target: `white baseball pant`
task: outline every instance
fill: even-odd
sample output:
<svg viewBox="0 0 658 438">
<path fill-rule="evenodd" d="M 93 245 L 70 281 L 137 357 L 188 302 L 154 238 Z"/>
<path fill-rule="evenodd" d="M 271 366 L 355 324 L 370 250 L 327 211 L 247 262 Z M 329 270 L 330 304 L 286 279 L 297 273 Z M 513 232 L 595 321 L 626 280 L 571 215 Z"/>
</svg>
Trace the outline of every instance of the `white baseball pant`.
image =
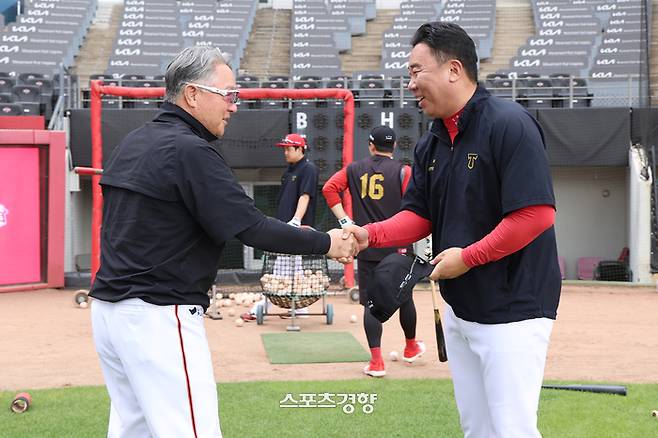
<svg viewBox="0 0 658 438">
<path fill-rule="evenodd" d="M 443 321 L 445 333 L 446 346 L 461 425 L 465 438 L 527 438 L 542 437 L 537 428 L 537 412 L 549 339 L 554 321 L 547 318 L 538 318 L 504 324 L 483 324 L 467 321 L 457 317 L 450 306 L 446 305 Z"/>
<path fill-rule="evenodd" d="M 181 305 L 159 306 L 150 304 L 138 299 L 130 299 L 114 303 L 94 299 L 91 306 L 93 335 L 111 402 L 111 412 L 108 436 L 125 438 L 164 437 L 181 438 L 221 438 L 217 391 L 204 325 L 203 310 L 200 306 Z"/>
</svg>

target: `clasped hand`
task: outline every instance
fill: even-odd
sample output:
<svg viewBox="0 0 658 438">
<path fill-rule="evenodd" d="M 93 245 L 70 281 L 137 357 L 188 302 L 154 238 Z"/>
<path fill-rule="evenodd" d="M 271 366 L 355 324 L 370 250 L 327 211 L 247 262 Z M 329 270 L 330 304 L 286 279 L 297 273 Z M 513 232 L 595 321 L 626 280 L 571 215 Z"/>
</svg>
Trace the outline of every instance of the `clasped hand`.
<svg viewBox="0 0 658 438">
<path fill-rule="evenodd" d="M 351 263 L 358 253 L 368 247 L 368 232 L 362 227 L 355 225 L 349 225 L 341 229 L 333 229 L 328 232 L 331 238 L 331 247 L 327 255 L 343 264 Z"/>
</svg>

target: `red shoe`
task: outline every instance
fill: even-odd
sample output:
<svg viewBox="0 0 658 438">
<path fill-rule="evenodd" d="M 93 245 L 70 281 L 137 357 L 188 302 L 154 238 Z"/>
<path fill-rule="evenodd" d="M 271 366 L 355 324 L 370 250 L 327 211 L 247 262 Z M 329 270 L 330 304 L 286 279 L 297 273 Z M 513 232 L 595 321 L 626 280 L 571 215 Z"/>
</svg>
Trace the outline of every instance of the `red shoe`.
<svg viewBox="0 0 658 438">
<path fill-rule="evenodd" d="M 403 355 L 403 360 L 409 363 L 413 363 L 414 361 L 422 356 L 426 350 L 426 347 L 423 341 L 416 341 L 414 347 L 409 348 L 405 347 Z"/>
<path fill-rule="evenodd" d="M 363 372 L 368 375 L 374 377 L 385 377 L 386 373 L 383 361 L 370 361 L 370 363 L 364 368 Z"/>
<path fill-rule="evenodd" d="M 248 312 L 241 314 L 240 317 L 243 320 L 247 322 L 254 321 L 257 319 L 256 316 Z"/>
</svg>

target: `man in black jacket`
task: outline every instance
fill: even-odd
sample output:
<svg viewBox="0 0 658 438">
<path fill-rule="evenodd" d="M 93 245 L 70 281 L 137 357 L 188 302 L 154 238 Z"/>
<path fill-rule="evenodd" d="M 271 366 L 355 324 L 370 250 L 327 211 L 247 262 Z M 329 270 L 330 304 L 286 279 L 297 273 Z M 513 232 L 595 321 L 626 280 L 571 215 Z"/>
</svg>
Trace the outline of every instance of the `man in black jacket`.
<svg viewBox="0 0 658 438">
<path fill-rule="evenodd" d="M 263 215 L 241 188 L 224 159 L 209 143 L 222 135 L 232 114 L 237 110 L 238 95 L 233 74 L 218 49 L 202 46 L 183 49 L 167 67 L 165 103 L 156 118 L 127 135 L 109 157 L 101 182 L 104 198 L 101 261 L 90 295 L 96 299 L 92 305 L 93 336 L 113 408 L 109 428 L 123 436 L 221 437 L 216 385 L 202 315 L 210 303 L 207 292 L 215 277 L 221 254 L 227 240 L 236 237 L 247 245 L 271 251 L 305 254 L 327 254 L 332 257 L 352 257 L 354 248 L 352 239 L 344 239 L 341 230 L 332 230 L 328 234 L 293 227 Z"/>
</svg>

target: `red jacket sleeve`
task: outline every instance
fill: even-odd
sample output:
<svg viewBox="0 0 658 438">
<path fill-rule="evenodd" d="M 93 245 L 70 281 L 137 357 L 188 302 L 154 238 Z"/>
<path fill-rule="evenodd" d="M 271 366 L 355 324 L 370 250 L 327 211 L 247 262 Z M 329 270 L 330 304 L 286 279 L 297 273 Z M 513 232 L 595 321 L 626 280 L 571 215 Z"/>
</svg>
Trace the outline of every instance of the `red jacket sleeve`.
<svg viewBox="0 0 658 438">
<path fill-rule="evenodd" d="M 554 224 L 555 211 L 552 205 L 534 205 L 511 212 L 487 235 L 480 240 L 466 247 L 462 252 L 462 259 L 467 266 L 472 267 L 481 265 L 501 259 L 525 247 L 544 231 Z"/>
<path fill-rule="evenodd" d="M 329 208 L 341 203 L 340 193 L 344 192 L 348 188 L 348 184 L 346 168 L 344 167 L 329 178 L 322 188 L 322 193 L 325 198 Z"/>
<path fill-rule="evenodd" d="M 405 246 L 415 242 L 429 235 L 431 231 L 431 224 L 429 220 L 422 217 L 413 212 L 404 210 L 389 218 L 383 221 L 371 223 L 364 226 L 369 234 L 369 247 L 378 247 Z"/>
</svg>

